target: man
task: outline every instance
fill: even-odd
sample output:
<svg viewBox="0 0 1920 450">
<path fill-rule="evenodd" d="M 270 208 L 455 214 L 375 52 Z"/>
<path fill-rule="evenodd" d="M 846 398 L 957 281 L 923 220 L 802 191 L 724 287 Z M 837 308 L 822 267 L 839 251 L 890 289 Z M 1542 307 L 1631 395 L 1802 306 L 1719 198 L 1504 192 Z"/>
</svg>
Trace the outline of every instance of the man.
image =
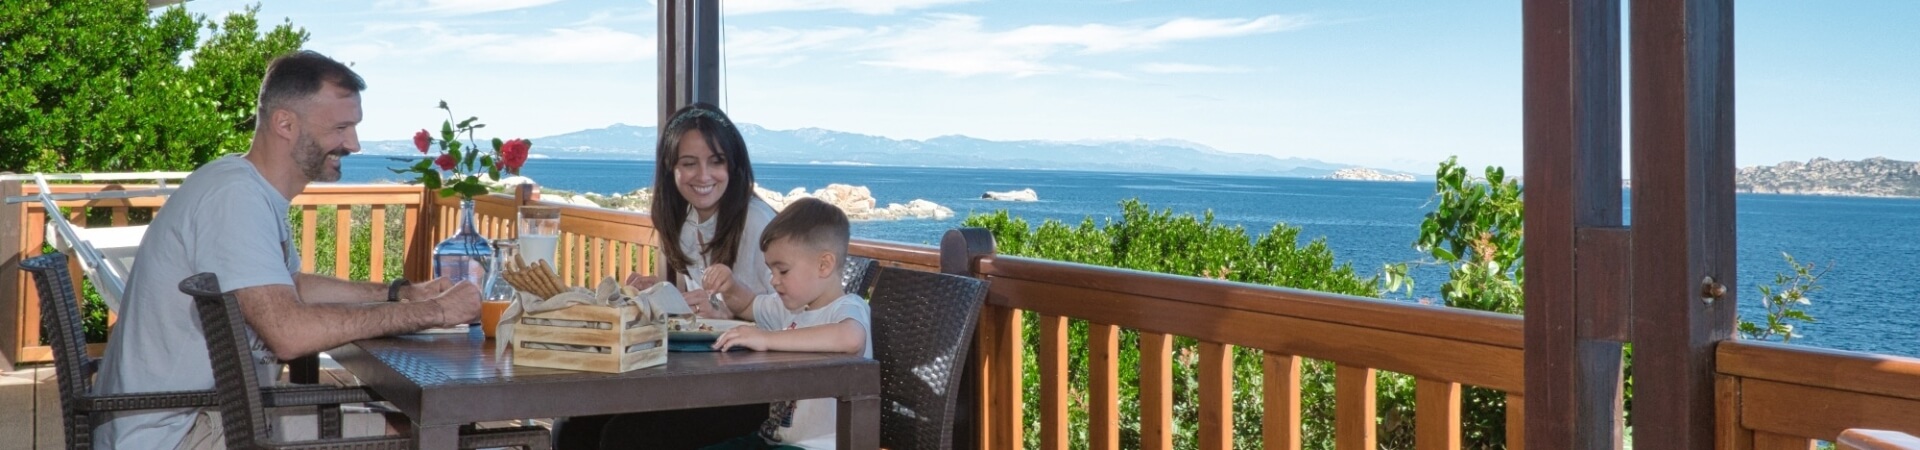
<svg viewBox="0 0 1920 450">
<path fill-rule="evenodd" d="M 479 314 L 478 289 L 470 283 L 453 284 L 442 280 L 419 284 L 355 282 L 299 272 L 300 262 L 287 219 L 290 201 L 311 182 L 339 180 L 342 158 L 359 150 L 355 127 L 362 117 L 360 96 L 365 83 L 345 65 L 309 50 L 278 57 L 269 65 L 259 93 L 255 135 L 247 154 L 223 156 L 202 166 L 186 179 L 149 226 L 131 272 L 120 319 L 112 331 L 96 387 L 99 394 L 208 389 L 213 387 L 211 367 L 193 300 L 178 290 L 178 283 L 197 272 L 215 272 L 222 288 L 236 293 L 243 316 L 253 332 L 252 342 L 263 379 L 279 375 L 278 361 L 316 353 L 359 339 L 472 322 Z M 95 433 L 95 447 L 112 449 L 222 448 L 224 443 L 217 412 L 204 408 L 116 414 Z"/>
</svg>

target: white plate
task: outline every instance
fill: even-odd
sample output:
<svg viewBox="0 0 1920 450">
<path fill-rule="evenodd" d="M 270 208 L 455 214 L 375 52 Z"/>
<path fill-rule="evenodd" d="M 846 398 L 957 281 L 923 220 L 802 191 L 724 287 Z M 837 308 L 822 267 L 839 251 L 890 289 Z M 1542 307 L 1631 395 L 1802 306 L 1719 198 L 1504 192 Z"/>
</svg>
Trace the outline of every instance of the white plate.
<svg viewBox="0 0 1920 450">
<path fill-rule="evenodd" d="M 698 321 L 698 325 L 709 326 L 712 330 L 691 330 L 673 331 L 677 326 L 684 326 L 686 320 L 678 318 L 670 318 L 668 321 L 670 341 L 714 341 L 725 331 L 738 326 L 751 326 L 753 322 L 719 319 L 702 319 Z"/>
</svg>

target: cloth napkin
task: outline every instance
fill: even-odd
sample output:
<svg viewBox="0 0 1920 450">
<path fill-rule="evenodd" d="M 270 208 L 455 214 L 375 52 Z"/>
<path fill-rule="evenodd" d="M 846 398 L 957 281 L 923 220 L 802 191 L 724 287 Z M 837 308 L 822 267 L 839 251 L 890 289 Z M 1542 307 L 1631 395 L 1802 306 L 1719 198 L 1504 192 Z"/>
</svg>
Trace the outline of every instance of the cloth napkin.
<svg viewBox="0 0 1920 450">
<path fill-rule="evenodd" d="M 496 325 L 496 358 L 504 359 L 513 339 L 514 327 L 523 315 L 552 311 L 576 305 L 614 306 L 630 303 L 642 304 L 642 314 L 662 315 L 659 305 L 685 305 L 685 301 L 678 290 L 668 283 L 661 282 L 642 290 L 623 285 L 613 277 L 609 276 L 600 281 L 595 289 L 590 291 L 583 287 L 574 287 L 569 290 L 544 299 L 534 294 L 522 291 L 515 298 Z M 625 324 L 614 324 L 619 328 Z"/>
</svg>

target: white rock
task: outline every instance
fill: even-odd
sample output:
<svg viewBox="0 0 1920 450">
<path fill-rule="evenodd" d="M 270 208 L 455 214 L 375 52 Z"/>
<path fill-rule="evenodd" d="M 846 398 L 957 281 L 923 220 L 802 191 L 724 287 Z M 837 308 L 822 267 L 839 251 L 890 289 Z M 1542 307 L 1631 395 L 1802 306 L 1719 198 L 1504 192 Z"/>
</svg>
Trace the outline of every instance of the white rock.
<svg viewBox="0 0 1920 450">
<path fill-rule="evenodd" d="M 1013 201 L 1032 202 L 1038 200 L 1037 192 L 1031 188 L 1027 188 L 1022 190 L 1006 191 L 1000 192 L 992 191 L 988 191 L 983 194 L 981 198 L 999 201 Z"/>
</svg>

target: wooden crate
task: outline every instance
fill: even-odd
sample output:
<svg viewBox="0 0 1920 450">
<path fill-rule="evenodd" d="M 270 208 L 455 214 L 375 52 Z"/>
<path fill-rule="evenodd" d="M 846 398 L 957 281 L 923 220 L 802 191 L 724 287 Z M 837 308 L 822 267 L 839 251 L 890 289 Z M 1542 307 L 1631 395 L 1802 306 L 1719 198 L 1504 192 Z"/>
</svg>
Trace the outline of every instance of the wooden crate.
<svg viewBox="0 0 1920 450">
<path fill-rule="evenodd" d="M 557 310 L 522 316 L 513 333 L 513 365 L 613 373 L 617 373 L 665 364 L 667 360 L 667 330 L 664 322 L 656 322 L 630 327 L 642 314 L 636 305 L 629 304 L 619 307 L 577 305 Z M 607 325 L 608 329 L 541 325 L 539 320 L 564 320 L 590 322 Z M 606 349 L 600 352 L 529 348 L 528 343 L 586 346 Z"/>
</svg>

